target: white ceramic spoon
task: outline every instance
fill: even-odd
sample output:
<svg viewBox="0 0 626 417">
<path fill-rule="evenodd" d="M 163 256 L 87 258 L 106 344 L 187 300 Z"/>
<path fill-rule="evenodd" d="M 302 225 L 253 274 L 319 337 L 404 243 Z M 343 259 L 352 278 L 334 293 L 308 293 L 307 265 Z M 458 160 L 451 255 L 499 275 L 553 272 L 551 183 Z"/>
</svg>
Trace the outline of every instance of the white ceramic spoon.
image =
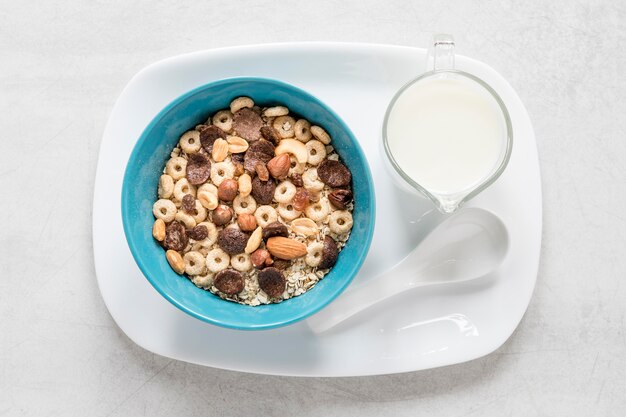
<svg viewBox="0 0 626 417">
<path fill-rule="evenodd" d="M 414 288 L 442 284 L 462 282 L 482 277 L 498 268 L 506 256 L 509 246 L 509 239 L 506 227 L 497 216 L 485 210 L 476 208 L 466 208 L 447 218 L 426 236 L 418 246 L 406 257 L 391 269 L 373 279 L 347 291 L 324 309 L 306 321 L 315 334 L 323 332 L 364 310 L 395 295 Z"/>
</svg>

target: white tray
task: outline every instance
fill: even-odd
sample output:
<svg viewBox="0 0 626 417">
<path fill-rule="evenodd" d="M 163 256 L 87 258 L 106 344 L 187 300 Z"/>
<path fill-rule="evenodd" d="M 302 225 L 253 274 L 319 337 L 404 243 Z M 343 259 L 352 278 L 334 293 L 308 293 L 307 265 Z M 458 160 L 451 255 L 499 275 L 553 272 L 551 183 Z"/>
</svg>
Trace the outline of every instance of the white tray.
<svg viewBox="0 0 626 417">
<path fill-rule="evenodd" d="M 385 374 L 425 369 L 467 361 L 488 354 L 503 344 L 517 326 L 527 307 L 535 284 L 541 240 L 541 194 L 539 170 L 534 133 L 525 108 L 511 86 L 489 66 L 468 58 L 457 55 L 458 68 L 474 73 L 494 86 L 509 108 L 514 128 L 514 145 L 511 161 L 503 176 L 469 205 L 489 209 L 502 218 L 510 231 L 511 251 L 500 270 L 480 282 L 413 291 L 373 308 L 358 319 L 348 322 L 320 336 L 313 335 L 304 322 L 274 330 L 251 332 L 223 329 L 194 319 L 171 305 L 153 289 L 134 263 L 123 234 L 120 211 L 120 199 L 123 171 L 134 143 L 150 120 L 170 101 L 188 90 L 216 79 L 248 75 L 279 79 L 309 91 L 331 106 L 348 124 L 362 145 L 369 160 L 375 181 L 377 201 L 376 231 L 368 258 L 355 281 L 366 280 L 401 260 L 441 218 L 426 200 L 408 196 L 392 186 L 382 164 L 379 144 L 384 110 L 395 91 L 425 68 L 425 50 L 398 46 L 333 43 L 298 43 L 251 46 L 204 51 L 171 58 L 151 65 L 137 74 L 123 91 L 112 112 L 102 139 L 94 194 L 93 233 L 96 271 L 102 296 L 114 320 L 135 343 L 155 353 L 180 360 L 219 368 L 258 373 L 307 376 L 347 376 Z"/>
</svg>

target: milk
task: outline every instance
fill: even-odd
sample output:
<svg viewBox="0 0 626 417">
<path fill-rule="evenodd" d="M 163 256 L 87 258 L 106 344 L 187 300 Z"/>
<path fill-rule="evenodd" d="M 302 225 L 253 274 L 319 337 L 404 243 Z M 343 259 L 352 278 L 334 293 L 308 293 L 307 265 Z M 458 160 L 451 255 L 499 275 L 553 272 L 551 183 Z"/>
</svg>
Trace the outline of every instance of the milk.
<svg viewBox="0 0 626 417">
<path fill-rule="evenodd" d="M 496 100 L 481 86 L 469 79 L 461 78 L 438 78 L 430 77 L 419 81 L 408 87 L 397 99 L 388 116 L 386 132 L 389 150 L 398 165 L 414 181 L 433 194 L 454 195 L 471 191 L 491 176 L 500 164 L 506 152 L 507 140 L 506 123 Z"/>
</svg>

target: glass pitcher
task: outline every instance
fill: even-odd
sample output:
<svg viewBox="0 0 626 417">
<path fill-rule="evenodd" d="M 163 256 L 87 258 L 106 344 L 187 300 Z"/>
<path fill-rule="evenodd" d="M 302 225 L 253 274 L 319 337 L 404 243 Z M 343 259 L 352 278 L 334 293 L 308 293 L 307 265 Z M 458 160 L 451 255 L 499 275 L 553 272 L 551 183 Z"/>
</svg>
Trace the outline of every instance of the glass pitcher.
<svg viewBox="0 0 626 417">
<path fill-rule="evenodd" d="M 389 162 L 399 181 L 432 200 L 442 213 L 451 213 L 489 186 L 502 174 L 510 159 L 513 138 L 511 122 L 508 111 L 501 98 L 486 82 L 471 74 L 455 69 L 454 41 L 451 35 L 436 35 L 429 51 L 427 62 L 427 72 L 408 82 L 393 97 L 386 111 L 383 127 L 383 145 Z M 416 103 L 414 107 L 407 107 Z"/>
</svg>

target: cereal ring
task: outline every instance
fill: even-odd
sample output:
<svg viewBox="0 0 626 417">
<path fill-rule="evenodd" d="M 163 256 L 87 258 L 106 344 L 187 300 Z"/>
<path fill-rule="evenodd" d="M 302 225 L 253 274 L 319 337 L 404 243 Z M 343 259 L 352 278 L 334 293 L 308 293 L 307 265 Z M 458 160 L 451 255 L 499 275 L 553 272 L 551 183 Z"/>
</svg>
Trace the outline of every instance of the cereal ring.
<svg viewBox="0 0 626 417">
<path fill-rule="evenodd" d="M 325 147 L 323 143 L 317 140 L 311 140 L 306 143 L 306 147 L 308 156 L 307 163 L 315 166 L 321 163 L 326 157 L 326 151 Z"/>
<path fill-rule="evenodd" d="M 281 116 L 276 118 L 273 122 L 273 127 L 278 133 L 281 138 L 289 138 L 293 137 L 295 132 L 294 128 L 295 124 L 295 120 L 289 116 Z"/>
<path fill-rule="evenodd" d="M 299 217 L 302 213 L 294 208 L 292 204 L 279 204 L 277 210 L 279 215 L 285 220 L 290 221 L 295 219 Z"/>
<path fill-rule="evenodd" d="M 352 215 L 349 211 L 345 210 L 338 210 L 330 214 L 329 220 L 329 227 L 332 232 L 338 234 L 342 234 L 346 233 L 350 231 L 353 225 L 353 220 Z"/>
<path fill-rule="evenodd" d="M 166 199 L 171 197 L 173 193 L 174 189 L 174 180 L 170 175 L 164 174 L 159 178 L 158 190 L 158 194 L 159 198 L 164 198 Z"/>
<path fill-rule="evenodd" d="M 196 193 L 196 187 L 190 184 L 186 178 L 180 178 L 176 183 L 174 187 L 174 193 L 173 191 L 174 197 L 181 202 L 185 195 L 189 194 L 195 197 Z"/>
<path fill-rule="evenodd" d="M 214 185 L 219 186 L 223 180 L 227 178 L 232 179 L 234 175 L 235 169 L 234 165 L 230 162 L 221 162 L 212 164 L 211 169 L 211 173 L 210 177 Z"/>
<path fill-rule="evenodd" d="M 331 142 L 331 138 L 330 137 L 324 129 L 318 126 L 312 126 L 310 129 L 312 136 L 314 137 L 321 142 L 326 145 L 330 143 Z"/>
<path fill-rule="evenodd" d="M 330 210 L 328 201 L 326 198 L 322 198 L 317 202 L 309 205 L 305 210 L 305 216 L 316 222 L 323 221 L 328 215 Z"/>
<path fill-rule="evenodd" d="M 296 158 L 292 155 L 290 155 L 290 168 L 288 172 L 289 176 L 296 174 L 303 174 L 305 170 L 305 164 L 302 164 L 298 162 Z"/>
<path fill-rule="evenodd" d="M 316 267 L 320 264 L 324 247 L 323 243 L 319 242 L 313 242 L 307 246 L 307 254 L 305 258 L 305 263 L 312 267 Z"/>
<path fill-rule="evenodd" d="M 191 251 L 184 254 L 183 258 L 185 265 L 185 273 L 189 275 L 200 275 L 204 273 L 206 265 L 205 258 L 200 252 L 195 251 Z"/>
<path fill-rule="evenodd" d="M 232 101 L 230 105 L 230 109 L 231 113 L 235 113 L 239 110 L 243 108 L 251 108 L 255 105 L 252 99 L 248 97 L 238 97 Z"/>
<path fill-rule="evenodd" d="M 221 271 L 228 267 L 230 260 L 230 256 L 226 252 L 219 248 L 215 248 L 208 253 L 206 257 L 206 266 L 208 270 L 214 273 Z"/>
<path fill-rule="evenodd" d="M 196 222 L 193 216 L 183 211 L 178 211 L 175 216 L 175 220 L 183 224 L 188 229 L 190 229 L 196 226 Z"/>
<path fill-rule="evenodd" d="M 212 124 L 226 132 L 232 131 L 233 121 L 233 115 L 228 109 L 219 111 L 213 116 L 212 120 Z"/>
<path fill-rule="evenodd" d="M 257 204 L 255 200 L 252 196 L 248 195 L 246 196 L 238 195 L 233 201 L 233 209 L 237 215 L 244 214 L 250 214 L 254 213 L 257 208 Z"/>
<path fill-rule="evenodd" d="M 276 188 L 274 195 L 274 199 L 279 203 L 287 203 L 291 202 L 297 191 L 294 184 L 287 180 L 280 183 Z"/>
<path fill-rule="evenodd" d="M 190 277 L 191 281 L 197 286 L 201 288 L 208 289 L 209 289 L 213 286 L 213 282 L 214 274 L 209 272 L 208 274 L 195 276 Z"/>
<path fill-rule="evenodd" d="M 170 159 L 166 164 L 166 174 L 170 175 L 173 180 L 178 180 L 185 177 L 187 164 L 187 160 L 185 158 L 177 156 Z"/>
<path fill-rule="evenodd" d="M 287 107 L 281 106 L 276 106 L 267 108 L 263 111 L 263 115 L 268 118 L 273 117 L 285 116 L 289 114 L 289 110 Z"/>
<path fill-rule="evenodd" d="M 312 135 L 310 129 L 311 125 L 306 119 L 301 119 L 296 122 L 294 127 L 295 133 L 295 137 L 302 142 L 307 142 L 311 139 Z"/>
<path fill-rule="evenodd" d="M 203 206 L 199 200 L 195 200 L 195 209 L 190 213 L 196 222 L 197 223 L 203 222 L 207 217 L 207 211 L 205 207 Z"/>
<path fill-rule="evenodd" d="M 272 223 L 278 220 L 278 215 L 276 211 L 272 206 L 267 205 L 263 205 L 258 207 L 254 213 L 254 216 L 257 222 L 257 225 L 263 228 Z"/>
<path fill-rule="evenodd" d="M 233 268 L 238 271 L 242 272 L 246 272 L 252 268 L 252 263 L 250 257 L 250 255 L 246 253 L 242 253 L 231 257 L 230 261 Z"/>
<path fill-rule="evenodd" d="M 302 174 L 302 178 L 304 186 L 307 190 L 318 191 L 322 190 L 324 187 L 324 183 L 318 179 L 318 174 L 316 168 L 311 168 Z"/>
<path fill-rule="evenodd" d="M 162 219 L 164 222 L 168 223 L 174 220 L 177 212 L 177 209 L 175 205 L 171 200 L 165 199 L 158 199 L 153 205 L 153 215 L 158 219 Z"/>
<path fill-rule="evenodd" d="M 192 154 L 197 152 L 200 150 L 201 144 L 200 139 L 200 135 L 199 131 L 195 130 L 190 130 L 192 131 L 185 132 L 181 137 L 179 141 L 180 146 L 183 151 L 188 154 Z"/>
</svg>

